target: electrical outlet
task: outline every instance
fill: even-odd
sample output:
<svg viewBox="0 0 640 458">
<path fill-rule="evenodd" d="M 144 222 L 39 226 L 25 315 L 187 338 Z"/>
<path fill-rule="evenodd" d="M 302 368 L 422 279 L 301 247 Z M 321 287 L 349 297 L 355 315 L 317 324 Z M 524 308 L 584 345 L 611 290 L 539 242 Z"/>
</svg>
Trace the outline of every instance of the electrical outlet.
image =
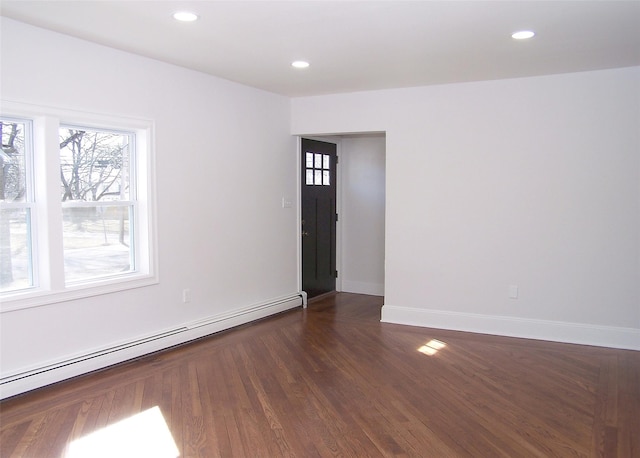
<svg viewBox="0 0 640 458">
<path fill-rule="evenodd" d="M 190 303 L 191 301 L 191 290 L 187 288 L 183 290 L 182 299 L 183 297 L 183 303 Z"/>
</svg>

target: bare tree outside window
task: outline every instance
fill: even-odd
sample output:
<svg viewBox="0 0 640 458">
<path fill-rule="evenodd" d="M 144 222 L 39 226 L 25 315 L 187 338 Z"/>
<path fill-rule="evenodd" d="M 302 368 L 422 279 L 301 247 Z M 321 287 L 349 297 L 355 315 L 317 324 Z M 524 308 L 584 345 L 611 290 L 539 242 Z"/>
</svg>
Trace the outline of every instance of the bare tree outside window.
<svg viewBox="0 0 640 458">
<path fill-rule="evenodd" d="M 60 132 L 60 138 L 62 202 L 71 201 L 99 201 L 127 199 L 129 188 L 127 180 L 128 159 L 130 136 L 122 133 L 118 133 L 62 128 Z"/>
<path fill-rule="evenodd" d="M 25 136 L 25 128 L 23 123 L 0 120 L 0 124 L 2 131 L 2 150 L 0 154 L 0 165 L 2 168 L 2 173 L 0 176 L 0 200 L 5 201 L 23 201 L 25 196 L 25 156 L 24 152 Z"/>
<path fill-rule="evenodd" d="M 153 184 L 153 121 L 63 110 L 4 101 L 0 120 L 0 311 L 13 310 L 48 304 L 71 297 L 86 297 L 157 283 L 154 251 Z"/>
<path fill-rule="evenodd" d="M 0 119 L 0 129 L 2 133 L 2 148 L 0 152 L 0 291 L 12 290 L 31 286 L 32 282 L 30 242 L 30 209 L 26 201 L 27 196 L 26 181 L 26 159 L 25 148 L 27 124 L 23 122 L 6 119 Z"/>
<path fill-rule="evenodd" d="M 134 268 L 130 234 L 131 214 L 133 210 L 130 200 L 130 179 L 129 166 L 133 135 L 128 133 L 64 127 L 60 131 L 60 162 L 61 200 L 63 204 L 63 238 L 65 257 L 65 276 L 67 281 L 76 281 L 130 271 Z"/>
</svg>

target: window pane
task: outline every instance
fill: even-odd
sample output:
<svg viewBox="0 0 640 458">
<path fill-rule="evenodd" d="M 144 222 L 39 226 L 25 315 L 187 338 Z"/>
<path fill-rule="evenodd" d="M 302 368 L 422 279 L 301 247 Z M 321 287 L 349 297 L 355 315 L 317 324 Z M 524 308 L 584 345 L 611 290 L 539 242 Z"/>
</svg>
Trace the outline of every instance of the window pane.
<svg viewBox="0 0 640 458">
<path fill-rule="evenodd" d="M 307 169 L 306 172 L 306 185 L 313 185 L 314 183 L 314 171 L 311 169 Z"/>
<path fill-rule="evenodd" d="M 323 173 L 323 185 L 328 186 L 330 185 L 330 172 L 326 170 L 324 170 Z"/>
<path fill-rule="evenodd" d="M 27 200 L 26 177 L 25 137 L 26 123 L 4 119 L 0 119 L 0 123 L 2 131 L 2 154 L 0 154 L 0 170 L 2 174 L 2 182 L 0 185 L 0 201 L 13 202 L 22 202 Z"/>
<path fill-rule="evenodd" d="M 31 235 L 31 211 L 26 202 L 32 202 L 30 171 L 30 130 L 31 122 L 27 120 L 0 118 L 0 125 L 2 140 L 0 155 L 0 292 L 14 291 L 34 287 L 33 275 Z"/>
<path fill-rule="evenodd" d="M 314 157 L 313 153 L 309 152 L 307 152 L 306 155 L 306 168 L 313 168 L 314 158 Z"/>
<path fill-rule="evenodd" d="M 314 184 L 317 185 L 322 185 L 322 171 L 320 170 L 315 170 L 315 177 Z"/>
<path fill-rule="evenodd" d="M 63 208 L 63 233 L 65 276 L 67 282 L 83 280 L 112 275 L 117 275 L 134 271 L 133 258 L 133 250 L 130 226 L 130 214 L 133 210 L 132 206 L 108 206 L 68 207 Z"/>
<path fill-rule="evenodd" d="M 323 155 L 323 169 L 329 169 L 330 167 L 330 156 L 328 155 Z"/>
<path fill-rule="evenodd" d="M 61 127 L 59 131 L 61 171 L 61 198 L 62 202 L 71 201 L 102 201 L 129 200 L 129 152 L 133 137 L 132 134 L 120 132 L 102 131 L 80 128 Z"/>
<path fill-rule="evenodd" d="M 0 212 L 0 291 L 5 292 L 28 288 L 33 286 L 31 261 L 30 224 L 30 210 L 26 208 L 4 208 Z"/>
<path fill-rule="evenodd" d="M 315 168 L 320 169 L 322 168 L 322 154 L 315 153 Z"/>
</svg>

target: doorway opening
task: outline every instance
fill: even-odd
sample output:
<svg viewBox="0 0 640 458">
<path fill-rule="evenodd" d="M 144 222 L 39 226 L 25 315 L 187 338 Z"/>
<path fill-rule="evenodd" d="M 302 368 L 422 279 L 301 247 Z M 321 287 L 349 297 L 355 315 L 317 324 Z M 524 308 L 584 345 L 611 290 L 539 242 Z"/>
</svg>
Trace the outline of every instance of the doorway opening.
<svg viewBox="0 0 640 458">
<path fill-rule="evenodd" d="M 300 137 L 299 165 L 300 201 L 300 256 L 299 263 L 301 291 L 305 291 L 309 299 L 333 291 L 348 292 L 384 296 L 385 210 L 385 191 L 386 133 L 357 133 L 327 136 Z M 335 149 L 335 160 L 331 154 Z M 336 195 L 332 201 L 331 192 Z M 330 190 L 335 184 L 335 191 Z"/>
</svg>

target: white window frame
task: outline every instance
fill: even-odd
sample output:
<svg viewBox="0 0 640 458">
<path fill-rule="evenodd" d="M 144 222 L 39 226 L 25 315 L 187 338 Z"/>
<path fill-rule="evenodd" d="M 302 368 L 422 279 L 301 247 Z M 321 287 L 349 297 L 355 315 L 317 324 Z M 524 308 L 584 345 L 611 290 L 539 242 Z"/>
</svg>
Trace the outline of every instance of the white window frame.
<svg viewBox="0 0 640 458">
<path fill-rule="evenodd" d="M 33 148 L 31 185 L 33 196 L 31 221 L 32 225 L 32 254 L 34 287 L 0 294 L 0 312 L 4 312 L 94 296 L 157 284 L 158 280 L 155 209 L 154 124 L 152 120 L 89 113 L 38 106 L 2 100 L 0 107 L 0 115 L 4 117 L 31 120 Z M 135 136 L 135 178 L 132 183 L 136 186 L 135 195 L 134 228 L 136 268 L 134 272 L 65 284 L 62 221 L 62 203 L 60 199 L 60 176 L 59 125 L 70 125 L 90 128 L 132 132 Z"/>
</svg>

